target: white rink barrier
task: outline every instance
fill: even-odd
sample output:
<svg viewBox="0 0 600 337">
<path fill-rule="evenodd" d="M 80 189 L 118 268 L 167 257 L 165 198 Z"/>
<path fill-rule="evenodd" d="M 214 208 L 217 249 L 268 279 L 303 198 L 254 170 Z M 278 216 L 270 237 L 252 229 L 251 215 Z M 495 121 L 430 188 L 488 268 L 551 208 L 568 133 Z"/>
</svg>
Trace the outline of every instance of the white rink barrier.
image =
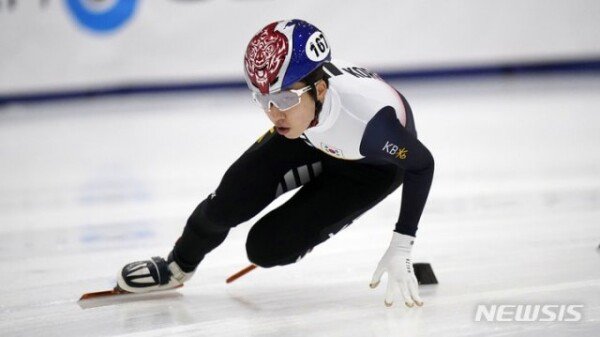
<svg viewBox="0 0 600 337">
<path fill-rule="evenodd" d="M 471 0 L 415 0 L 409 1 L 387 0 L 303 0 L 0 0 L 0 97 L 41 93 L 57 93 L 73 91 L 100 90 L 112 87 L 224 82 L 242 81 L 242 58 L 247 41 L 264 25 L 277 19 L 300 18 L 315 24 L 325 32 L 332 47 L 334 57 L 346 59 L 378 71 L 393 71 L 480 66 L 560 60 L 600 59 L 600 0 L 515 0 L 493 1 Z"/>
</svg>

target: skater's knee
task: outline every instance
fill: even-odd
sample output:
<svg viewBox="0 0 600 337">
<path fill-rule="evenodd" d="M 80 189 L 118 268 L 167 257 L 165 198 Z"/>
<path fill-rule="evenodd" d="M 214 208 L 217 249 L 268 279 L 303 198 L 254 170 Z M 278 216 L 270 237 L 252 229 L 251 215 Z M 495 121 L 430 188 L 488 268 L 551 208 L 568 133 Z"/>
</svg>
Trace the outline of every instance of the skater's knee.
<svg viewBox="0 0 600 337">
<path fill-rule="evenodd" d="M 253 226 L 250 230 L 247 237 L 246 244 L 246 250 L 249 261 L 255 264 L 264 268 L 272 267 L 269 258 L 268 250 L 270 249 L 263 244 L 266 240 L 261 233 L 257 232 L 257 226 Z"/>
<path fill-rule="evenodd" d="M 289 238 L 283 237 L 276 232 L 270 232 L 259 226 L 254 226 L 250 231 L 246 243 L 246 248 L 248 259 L 253 263 L 261 267 L 266 268 L 291 264 L 297 262 L 313 248 L 307 247 L 299 240 L 301 238 L 300 234 L 295 240 L 289 240 Z"/>
<path fill-rule="evenodd" d="M 277 266 L 281 266 L 293 263 L 297 260 L 289 258 L 289 256 L 282 256 L 281 252 L 273 251 L 269 251 L 268 249 L 264 249 L 264 247 L 259 247 L 248 240 L 246 247 L 247 254 L 249 261 L 258 266 L 265 268 L 269 268 Z"/>
<path fill-rule="evenodd" d="M 265 268 L 269 268 L 277 266 L 283 266 L 295 263 L 301 260 L 312 249 L 305 249 L 302 251 L 269 251 L 255 247 L 249 246 L 247 243 L 247 254 L 249 261 L 253 263 L 258 266 Z"/>
<path fill-rule="evenodd" d="M 247 249 L 247 253 L 249 261 L 258 266 L 264 268 L 269 268 L 274 267 L 278 265 L 277 263 L 272 257 L 266 256 L 255 250 Z"/>
</svg>

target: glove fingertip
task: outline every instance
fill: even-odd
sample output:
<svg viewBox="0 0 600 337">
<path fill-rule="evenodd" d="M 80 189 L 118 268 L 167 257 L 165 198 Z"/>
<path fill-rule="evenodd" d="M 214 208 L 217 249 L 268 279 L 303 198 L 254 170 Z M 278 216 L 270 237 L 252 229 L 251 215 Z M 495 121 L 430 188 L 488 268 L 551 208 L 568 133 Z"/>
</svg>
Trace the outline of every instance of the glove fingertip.
<svg viewBox="0 0 600 337">
<path fill-rule="evenodd" d="M 380 281 L 382 276 L 385 271 L 385 270 L 382 266 L 378 265 L 378 266 L 373 274 L 371 282 L 371 284 L 378 284 Z"/>
</svg>

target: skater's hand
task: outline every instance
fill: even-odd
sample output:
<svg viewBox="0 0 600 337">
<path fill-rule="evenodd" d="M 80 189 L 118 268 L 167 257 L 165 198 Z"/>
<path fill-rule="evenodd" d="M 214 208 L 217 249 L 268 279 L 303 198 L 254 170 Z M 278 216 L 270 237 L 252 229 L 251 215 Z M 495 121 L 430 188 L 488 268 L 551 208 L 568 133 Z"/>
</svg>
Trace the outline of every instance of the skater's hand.
<svg viewBox="0 0 600 337">
<path fill-rule="evenodd" d="M 418 291 L 418 283 L 413 270 L 413 266 L 411 260 L 411 251 L 414 237 L 394 232 L 391 243 L 389 247 L 380 261 L 374 274 L 370 286 L 371 288 L 375 288 L 379 285 L 381 277 L 385 271 L 388 275 L 388 281 L 386 295 L 384 303 L 389 307 L 393 304 L 395 298 L 399 293 L 407 307 L 422 306 L 423 302 L 419 296 Z"/>
</svg>

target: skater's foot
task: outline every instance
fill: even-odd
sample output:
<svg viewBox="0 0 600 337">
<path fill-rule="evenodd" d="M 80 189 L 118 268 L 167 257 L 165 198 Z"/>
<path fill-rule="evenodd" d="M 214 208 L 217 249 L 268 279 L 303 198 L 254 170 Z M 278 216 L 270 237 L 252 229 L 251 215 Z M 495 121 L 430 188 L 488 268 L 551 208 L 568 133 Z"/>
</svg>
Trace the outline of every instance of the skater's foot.
<svg viewBox="0 0 600 337">
<path fill-rule="evenodd" d="M 144 293 L 148 292 L 173 289 L 178 287 L 191 278 L 194 272 L 183 272 L 176 262 L 171 259 L 171 254 L 167 260 L 160 257 L 153 257 L 149 260 L 133 262 L 125 265 L 117 277 L 117 284 L 120 289 L 134 293 Z"/>
</svg>

